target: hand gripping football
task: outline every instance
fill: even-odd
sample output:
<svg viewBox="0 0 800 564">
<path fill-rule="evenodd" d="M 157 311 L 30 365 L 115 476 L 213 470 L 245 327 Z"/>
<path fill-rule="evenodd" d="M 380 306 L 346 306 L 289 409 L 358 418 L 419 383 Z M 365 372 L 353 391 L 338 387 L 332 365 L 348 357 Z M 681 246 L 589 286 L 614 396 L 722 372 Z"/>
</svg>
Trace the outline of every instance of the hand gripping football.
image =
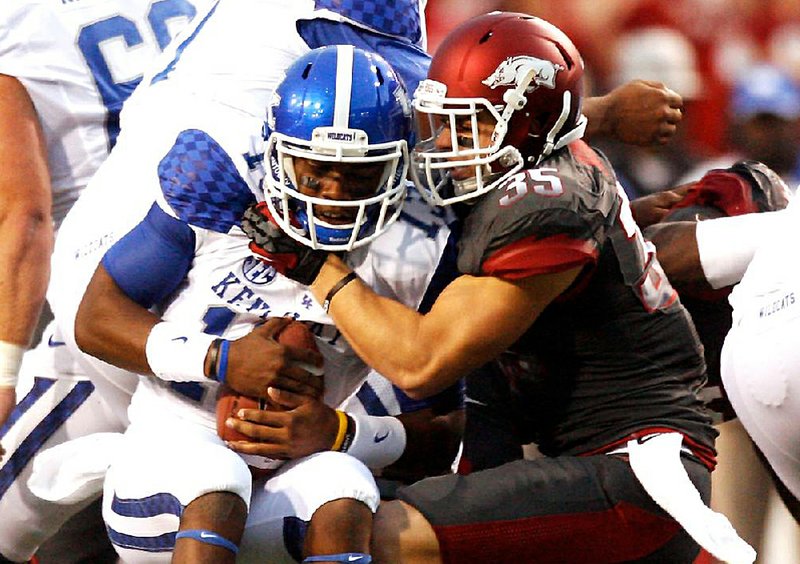
<svg viewBox="0 0 800 564">
<path fill-rule="evenodd" d="M 238 393 L 224 384 L 220 388 L 216 406 L 216 423 L 218 435 L 225 441 L 251 441 L 251 438 L 226 426 L 225 422 L 229 417 L 233 417 L 241 409 L 280 409 L 272 404 L 269 400 L 249 397 Z M 314 335 L 306 325 L 297 321 L 293 321 L 288 324 L 275 335 L 276 341 L 285 346 L 318 351 Z M 255 476 L 259 476 L 282 465 L 284 461 L 262 456 L 247 454 L 239 454 L 250 467 Z M 322 375 L 322 370 L 314 366 L 307 366 L 302 366 L 311 372 Z"/>
<path fill-rule="evenodd" d="M 278 409 L 269 400 L 254 398 L 240 394 L 224 384 L 219 391 L 216 407 L 216 423 L 218 435 L 225 441 L 246 441 L 251 439 L 245 435 L 227 427 L 224 422 L 230 417 L 234 417 L 240 409 Z M 287 347 L 318 351 L 314 335 L 304 323 L 297 321 L 292 321 L 281 329 L 275 336 L 277 342 Z M 317 367 L 303 364 L 302 367 L 310 372 L 321 375 L 322 371 Z"/>
</svg>

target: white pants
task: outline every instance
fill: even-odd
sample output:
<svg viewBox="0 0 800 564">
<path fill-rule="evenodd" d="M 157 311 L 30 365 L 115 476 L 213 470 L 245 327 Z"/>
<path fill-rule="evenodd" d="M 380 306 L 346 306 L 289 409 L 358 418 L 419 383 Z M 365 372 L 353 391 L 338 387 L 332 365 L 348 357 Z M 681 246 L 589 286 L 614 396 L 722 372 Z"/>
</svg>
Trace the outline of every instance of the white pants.
<svg viewBox="0 0 800 564">
<path fill-rule="evenodd" d="M 249 513 L 239 558 L 243 562 L 295 562 L 290 555 L 302 546 L 305 526 L 317 508 L 330 501 L 349 497 L 364 502 L 374 513 L 379 501 L 379 494 L 373 476 L 362 463 L 347 455 L 333 452 L 323 452 L 285 464 L 271 478 L 253 483 L 249 469 L 240 456 L 226 447 L 213 430 L 163 414 L 146 423 L 133 422 L 124 435 L 122 445 L 106 476 L 103 504 L 103 515 L 114 547 L 125 562 L 170 562 L 182 510 L 193 500 L 210 492 L 225 491 L 237 494 L 249 505 Z"/>
<path fill-rule="evenodd" d="M 41 344 L 25 355 L 17 391 L 18 404 L 9 421 L 0 433 L 0 441 L 6 451 L 0 466 L 0 512 L 2 523 L 0 527 L 0 554 L 12 560 L 28 560 L 45 540 L 54 534 L 69 518 L 91 502 L 93 498 L 83 499 L 75 503 L 59 505 L 40 499 L 31 492 L 27 482 L 31 473 L 33 457 L 41 451 L 69 440 L 99 432 L 120 432 L 124 427 L 106 403 L 102 401 L 83 371 L 63 344 L 61 337 L 51 324 L 45 332 Z"/>
<path fill-rule="evenodd" d="M 800 500 L 800 292 L 788 287 L 776 289 L 750 300 L 745 306 L 736 310 L 734 324 L 727 337 L 723 348 L 721 369 L 724 388 L 739 419 L 747 432 L 766 457 L 773 469 L 793 495 Z"/>
<path fill-rule="evenodd" d="M 374 513 L 378 508 L 379 496 L 377 486 L 371 473 L 363 463 L 348 455 L 336 452 L 322 452 L 286 464 L 273 476 L 266 480 L 259 480 L 254 483 L 249 515 L 237 562 L 251 563 L 292 563 L 296 561 L 292 556 L 301 554 L 305 528 L 316 510 L 326 503 L 339 499 L 348 498 L 362 502 Z"/>
</svg>

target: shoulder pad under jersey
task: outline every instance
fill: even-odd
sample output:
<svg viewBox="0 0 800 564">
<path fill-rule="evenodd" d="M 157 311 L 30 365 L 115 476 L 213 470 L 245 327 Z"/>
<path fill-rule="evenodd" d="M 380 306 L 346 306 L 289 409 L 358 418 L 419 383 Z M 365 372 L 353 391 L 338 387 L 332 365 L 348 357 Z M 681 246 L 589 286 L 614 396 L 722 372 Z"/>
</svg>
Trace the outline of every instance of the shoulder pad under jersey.
<svg viewBox="0 0 800 564">
<path fill-rule="evenodd" d="M 605 158 L 580 141 L 556 153 L 539 167 L 522 171 L 497 189 L 482 197 L 469 213 L 459 247 L 459 270 L 465 273 L 478 273 L 484 271 L 485 262 L 508 248 L 550 241 L 560 247 L 573 249 L 582 254 L 593 254 L 604 241 L 607 228 L 612 224 L 617 210 L 618 200 L 614 173 Z M 551 266 L 557 267 L 558 256 L 549 259 L 557 262 Z M 567 261 L 573 263 L 576 257 L 568 258 L 564 252 Z"/>
</svg>

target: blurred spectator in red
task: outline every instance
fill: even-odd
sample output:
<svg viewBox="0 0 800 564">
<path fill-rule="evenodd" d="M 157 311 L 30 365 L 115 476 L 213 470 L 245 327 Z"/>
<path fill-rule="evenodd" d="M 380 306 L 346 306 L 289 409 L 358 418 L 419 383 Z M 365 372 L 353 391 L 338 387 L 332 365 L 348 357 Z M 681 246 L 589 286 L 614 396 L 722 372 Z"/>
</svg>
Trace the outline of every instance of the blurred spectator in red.
<svg viewBox="0 0 800 564">
<path fill-rule="evenodd" d="M 531 13 L 553 22 L 570 36 L 582 53 L 600 92 L 613 87 L 610 83 L 614 63 L 613 50 L 609 48 L 622 35 L 644 27 L 666 27 L 679 31 L 695 46 L 697 61 L 697 70 L 703 77 L 703 96 L 697 98 L 682 124 L 703 158 L 728 150 L 725 121 L 719 119 L 726 109 L 730 85 L 741 68 L 760 60 L 770 61 L 780 65 L 800 78 L 800 3 L 780 0 L 607 0 L 600 2 L 593 0 L 482 0 L 467 3 L 485 10 L 496 8 Z M 429 0 L 429 6 L 468 4 L 457 0 Z"/>
<path fill-rule="evenodd" d="M 771 62 L 782 66 L 796 76 L 800 76 L 800 3 L 780 0 L 673 0 L 666 2 L 659 0 L 640 0 L 621 23 L 622 29 L 629 30 L 648 25 L 668 26 L 680 31 L 695 45 L 698 57 L 698 68 L 704 79 L 704 96 L 698 100 L 686 118 L 687 135 L 693 139 L 701 151 L 712 155 L 729 149 L 731 140 L 727 134 L 725 120 L 720 118 L 726 110 L 731 84 L 738 79 L 742 68 L 747 68 L 759 61 Z"/>
</svg>

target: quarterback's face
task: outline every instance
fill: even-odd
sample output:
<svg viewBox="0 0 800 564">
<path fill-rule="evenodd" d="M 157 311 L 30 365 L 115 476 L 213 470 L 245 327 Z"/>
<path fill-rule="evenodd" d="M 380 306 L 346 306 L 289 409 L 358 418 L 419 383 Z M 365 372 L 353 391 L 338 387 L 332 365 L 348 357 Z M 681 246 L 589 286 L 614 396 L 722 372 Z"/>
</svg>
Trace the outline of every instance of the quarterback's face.
<svg viewBox="0 0 800 564">
<path fill-rule="evenodd" d="M 293 163 L 299 191 L 304 195 L 332 200 L 357 200 L 367 198 L 375 194 L 377 190 L 384 171 L 385 163 L 338 163 L 314 160 L 296 157 Z M 314 216 L 331 224 L 347 224 L 355 221 L 358 210 L 356 207 L 314 205 Z"/>
</svg>

